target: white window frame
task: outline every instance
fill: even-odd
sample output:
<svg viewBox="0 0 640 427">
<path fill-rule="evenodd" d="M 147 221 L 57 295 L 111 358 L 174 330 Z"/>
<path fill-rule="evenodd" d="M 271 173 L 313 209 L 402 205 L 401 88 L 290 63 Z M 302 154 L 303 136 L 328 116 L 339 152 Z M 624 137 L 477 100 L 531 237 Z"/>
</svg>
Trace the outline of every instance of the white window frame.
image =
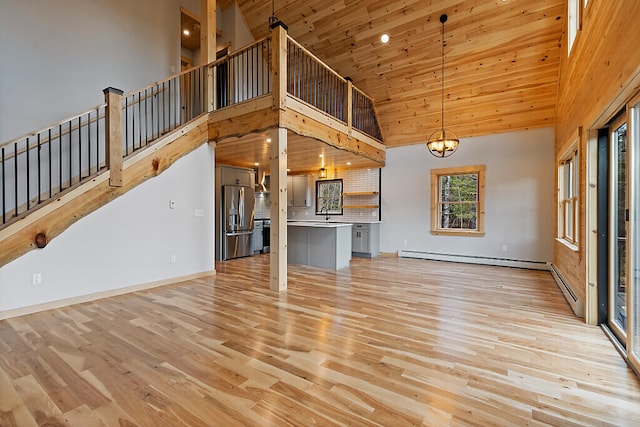
<svg viewBox="0 0 640 427">
<path fill-rule="evenodd" d="M 484 198 L 485 176 L 485 165 L 470 166 L 440 169 L 431 169 L 431 233 L 437 235 L 447 235 L 470 236 L 480 237 L 484 235 Z M 468 175 L 471 174 L 478 174 L 478 181 L 477 201 L 467 203 L 475 203 L 477 207 L 476 229 L 460 228 L 445 228 L 441 227 L 442 221 L 442 206 L 440 182 L 442 176 L 453 175 Z"/>
</svg>

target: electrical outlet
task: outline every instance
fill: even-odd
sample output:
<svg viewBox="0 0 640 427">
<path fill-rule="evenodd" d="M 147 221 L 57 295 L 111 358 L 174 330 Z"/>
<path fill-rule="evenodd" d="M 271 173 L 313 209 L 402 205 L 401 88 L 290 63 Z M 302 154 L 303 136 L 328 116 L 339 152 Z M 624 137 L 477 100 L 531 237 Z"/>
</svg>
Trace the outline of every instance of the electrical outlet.
<svg viewBox="0 0 640 427">
<path fill-rule="evenodd" d="M 197 217 L 203 217 L 204 215 L 204 209 L 195 209 L 194 215 Z"/>
<path fill-rule="evenodd" d="M 170 258 L 170 262 L 171 264 L 175 264 L 177 261 L 176 255 L 171 255 Z"/>
<path fill-rule="evenodd" d="M 502 250 L 503 252 L 507 252 L 508 250 L 508 245 L 504 244 L 502 246 Z"/>
<path fill-rule="evenodd" d="M 40 285 L 42 282 L 42 277 L 41 273 L 34 273 L 32 277 L 32 284 L 35 285 Z"/>
</svg>

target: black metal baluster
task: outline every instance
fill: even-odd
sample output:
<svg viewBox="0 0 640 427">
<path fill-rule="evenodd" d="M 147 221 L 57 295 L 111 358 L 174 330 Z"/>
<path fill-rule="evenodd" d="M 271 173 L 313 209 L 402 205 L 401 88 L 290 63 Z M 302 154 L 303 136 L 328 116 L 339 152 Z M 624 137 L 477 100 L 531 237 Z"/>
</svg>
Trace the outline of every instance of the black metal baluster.
<svg viewBox="0 0 640 427">
<path fill-rule="evenodd" d="M 78 120 L 78 139 L 79 155 L 78 159 L 79 161 L 78 166 L 79 178 L 79 182 L 81 182 L 83 177 L 82 170 L 82 130 L 81 117 L 79 117 Z"/>
<path fill-rule="evenodd" d="M 63 153 L 62 146 L 62 125 L 60 124 L 58 129 L 59 151 L 58 158 L 59 156 L 59 192 L 62 191 L 63 186 L 62 182 L 63 178 L 63 158 L 62 151 Z"/>
<path fill-rule="evenodd" d="M 96 109 L 96 174 L 99 172 L 100 168 L 100 163 L 99 159 L 100 151 L 100 145 L 99 130 L 100 116 L 99 109 L 100 108 Z"/>
<path fill-rule="evenodd" d="M 15 216 L 19 215 L 18 214 L 18 158 L 18 145 L 16 141 L 14 144 L 14 188 Z"/>
<path fill-rule="evenodd" d="M 1 151 L 2 181 L 2 211 L 3 225 L 6 221 L 6 197 L 5 199 L 6 191 L 5 186 L 6 182 L 5 175 L 5 148 L 3 147 L 2 146 Z"/>
<path fill-rule="evenodd" d="M 163 82 L 162 85 L 162 132 L 160 133 L 164 134 L 166 130 L 165 122 L 166 110 L 166 99 L 165 82 Z"/>
<path fill-rule="evenodd" d="M 87 125 L 88 147 L 88 177 L 91 176 L 92 172 L 91 161 L 91 147 L 92 143 L 91 132 L 91 112 L 88 112 L 87 117 L 88 122 Z M 97 124 L 97 117 L 96 119 L 96 126 Z"/>
<path fill-rule="evenodd" d="M 128 135 L 128 126 L 129 122 L 128 118 L 129 108 L 129 97 L 125 97 L 125 128 L 124 132 L 125 150 L 125 156 L 127 156 L 129 152 Z"/>
<path fill-rule="evenodd" d="M 144 93 L 145 97 L 144 103 L 145 109 L 145 118 L 144 122 L 145 138 L 145 145 L 148 145 L 149 141 L 148 126 L 148 99 L 147 90 L 146 88 Z"/>
<path fill-rule="evenodd" d="M 42 194 L 41 189 L 41 136 L 40 131 L 37 135 L 37 154 L 38 174 L 37 172 L 38 181 L 37 185 L 38 191 L 38 203 L 39 205 L 42 201 L 41 194 Z"/>
<path fill-rule="evenodd" d="M 68 123 L 68 127 L 69 147 L 69 187 L 71 187 L 73 181 L 72 180 L 72 122 L 71 119 Z"/>
<path fill-rule="evenodd" d="M 171 80 L 168 80 L 167 85 L 168 83 L 168 96 L 169 100 L 168 105 L 168 130 L 170 131 L 172 128 L 171 105 L 172 107 L 172 97 Z"/>
<path fill-rule="evenodd" d="M 48 164 L 49 180 L 48 179 L 49 186 L 49 198 L 53 197 L 52 196 L 52 145 L 51 132 L 51 128 L 49 128 L 48 131 L 48 160 L 49 166 Z"/>
<path fill-rule="evenodd" d="M 26 172 L 26 210 L 28 211 L 30 208 L 30 170 L 29 165 L 30 167 L 29 160 L 29 137 L 27 137 L 26 140 L 25 156 Z"/>
</svg>

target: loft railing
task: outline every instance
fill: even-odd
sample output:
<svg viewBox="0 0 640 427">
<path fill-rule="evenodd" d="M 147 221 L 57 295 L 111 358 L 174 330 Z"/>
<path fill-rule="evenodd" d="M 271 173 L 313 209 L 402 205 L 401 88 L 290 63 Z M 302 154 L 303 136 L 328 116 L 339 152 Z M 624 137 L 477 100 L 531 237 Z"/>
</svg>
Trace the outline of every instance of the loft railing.
<svg viewBox="0 0 640 427">
<path fill-rule="evenodd" d="M 286 74 L 286 90 L 288 94 L 379 141 L 382 139 L 372 100 L 290 37 L 286 36 L 287 55 L 279 70 L 274 70 L 272 40 L 270 36 L 206 65 L 190 69 L 125 95 L 118 95 L 108 104 L 101 104 L 86 112 L 0 145 L 0 204 L 1 226 L 23 216 L 52 199 L 105 171 L 110 143 L 122 140 L 122 157 L 126 157 L 150 145 L 159 138 L 208 111 L 224 108 L 273 93 L 274 73 Z M 110 106 L 122 111 L 122 129 L 116 133 L 116 138 L 108 135 L 106 119 Z"/>
<path fill-rule="evenodd" d="M 227 107 L 258 97 L 271 93 L 271 83 L 272 79 L 270 66 L 271 60 L 271 38 L 267 37 L 226 56 L 216 61 L 212 65 L 216 77 L 215 86 L 215 109 Z"/>
<path fill-rule="evenodd" d="M 67 119 L 43 129 L 20 137 L 0 145 L 0 205 L 3 224 L 36 208 L 46 201 L 100 173 L 105 167 L 105 104 L 101 104 L 86 112 Z"/>
<path fill-rule="evenodd" d="M 346 122 L 345 105 L 348 84 L 346 79 L 342 77 L 326 65 L 314 55 L 290 37 L 287 37 L 287 92 L 341 121 Z"/>
<path fill-rule="evenodd" d="M 125 95 L 123 99 L 123 153 L 125 157 L 149 145 L 159 137 L 176 129 L 206 111 L 206 88 L 207 68 L 202 66 L 190 69 Z"/>
<path fill-rule="evenodd" d="M 375 111 L 373 100 L 358 89 L 354 87 L 352 94 L 352 108 L 353 112 L 352 117 L 352 126 L 366 134 L 380 141 L 382 140 L 382 135 Z"/>
</svg>

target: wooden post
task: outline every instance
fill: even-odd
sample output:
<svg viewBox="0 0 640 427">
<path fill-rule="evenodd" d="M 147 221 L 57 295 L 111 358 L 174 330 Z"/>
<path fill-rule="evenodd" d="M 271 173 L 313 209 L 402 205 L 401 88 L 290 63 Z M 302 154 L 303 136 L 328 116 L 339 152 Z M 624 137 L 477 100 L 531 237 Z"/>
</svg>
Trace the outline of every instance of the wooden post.
<svg viewBox="0 0 640 427">
<path fill-rule="evenodd" d="M 210 64 L 216 60 L 216 46 L 216 0 L 201 0 L 201 38 L 200 55 L 202 64 Z M 215 100 L 215 70 L 211 67 L 207 67 L 207 75 L 205 83 L 206 91 L 206 101 L 207 111 L 210 112 L 214 110 Z"/>
<path fill-rule="evenodd" d="M 113 187 L 123 187 L 123 160 L 122 105 L 123 91 L 112 87 L 109 87 L 103 90 L 106 104 L 105 125 L 106 132 L 105 137 L 106 164 L 109 171 L 109 184 Z"/>
<path fill-rule="evenodd" d="M 274 291 L 287 291 L 287 169 L 287 130 L 281 127 L 271 129 L 270 158 L 271 179 L 270 184 L 271 191 L 270 196 L 270 217 L 271 221 L 270 238 L 270 289 Z"/>
<path fill-rule="evenodd" d="M 274 109 L 286 110 L 287 80 L 287 26 L 278 20 L 273 26 L 271 30 L 272 36 L 272 67 L 271 67 L 273 75 L 272 84 L 273 106 Z"/>
<path fill-rule="evenodd" d="M 350 138 L 352 134 L 353 120 L 353 83 L 351 78 L 347 76 L 347 92 L 344 98 L 344 104 L 345 102 L 344 108 L 347 113 L 346 121 L 348 126 L 348 137 Z"/>
</svg>

